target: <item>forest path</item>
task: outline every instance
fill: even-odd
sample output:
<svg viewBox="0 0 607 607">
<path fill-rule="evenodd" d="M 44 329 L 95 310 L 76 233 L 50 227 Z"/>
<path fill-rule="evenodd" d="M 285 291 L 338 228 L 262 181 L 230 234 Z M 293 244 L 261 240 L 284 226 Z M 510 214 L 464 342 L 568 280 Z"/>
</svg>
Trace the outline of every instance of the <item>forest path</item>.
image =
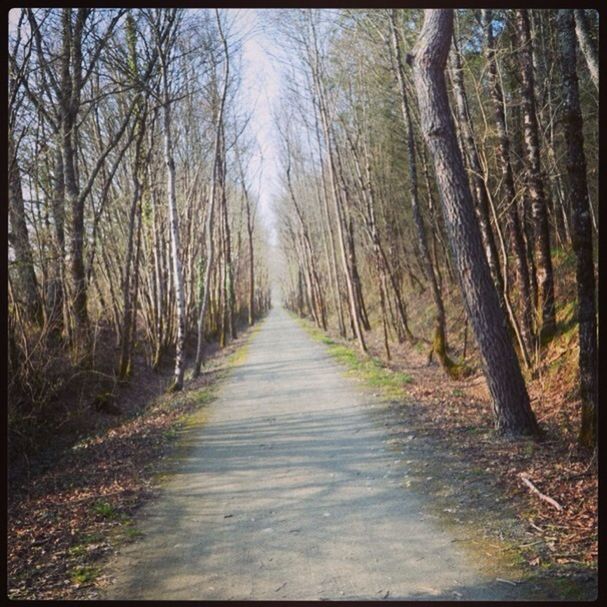
<svg viewBox="0 0 607 607">
<path fill-rule="evenodd" d="M 367 408 L 374 398 L 343 373 L 343 369 L 281 308 L 274 308 L 251 340 L 246 359 L 232 371 L 209 410 L 205 425 L 194 430 L 190 448 L 158 498 L 144 507 L 137 524 L 144 538 L 124 547 L 109 568 L 115 580 L 103 597 L 114 599 L 427 599 L 509 599 L 518 590 L 479 570 L 455 538 L 429 515 L 425 498 L 403 486 L 406 465 L 386 446 L 386 429 L 372 419 Z"/>
</svg>

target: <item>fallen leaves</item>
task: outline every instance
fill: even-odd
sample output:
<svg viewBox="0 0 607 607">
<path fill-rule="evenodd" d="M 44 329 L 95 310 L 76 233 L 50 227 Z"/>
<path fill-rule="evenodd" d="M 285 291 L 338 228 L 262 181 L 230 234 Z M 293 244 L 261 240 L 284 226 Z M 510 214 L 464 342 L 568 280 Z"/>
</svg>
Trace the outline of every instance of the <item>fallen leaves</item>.
<svg viewBox="0 0 607 607">
<path fill-rule="evenodd" d="M 589 464 L 588 454 L 578 449 L 576 419 L 579 413 L 579 402 L 576 398 L 577 374 L 577 339 L 570 338 L 565 349 L 555 341 L 551 346 L 558 352 L 550 351 L 536 378 L 527 382 L 534 410 L 545 434 L 540 441 L 509 441 L 495 435 L 486 382 L 482 375 L 457 381 L 448 379 L 438 366 L 429 366 L 411 349 L 394 345 L 391 364 L 396 370 L 415 374 L 416 384 L 411 387 L 405 408 L 401 402 L 395 406 L 395 413 L 406 415 L 408 427 L 415 428 L 418 441 L 430 437 L 471 465 L 492 475 L 521 520 L 528 522 L 531 535 L 549 545 L 548 553 L 541 556 L 544 564 L 568 562 L 592 566 L 596 565 L 598 546 L 598 480 L 595 466 Z M 520 473 L 532 480 L 542 494 L 551 498 L 563 507 L 562 511 L 550 506 L 521 483 Z M 372 353 L 381 357 L 382 343 L 378 336 L 374 342 L 370 335 L 368 340 Z M 563 363 L 556 372 L 550 369 L 555 357 Z M 534 553 L 529 559 L 533 562 L 539 557 Z"/>
<path fill-rule="evenodd" d="M 34 476 L 14 479 L 10 489 L 8 532 L 8 567 L 9 595 L 11 599 L 73 599 L 94 598 L 96 584 L 103 579 L 96 564 L 111 553 L 119 542 L 136 538 L 138 531 L 129 526 L 131 517 L 144 500 L 153 494 L 150 482 L 156 465 L 167 452 L 175 435 L 173 430 L 183 415 L 197 406 L 196 391 L 210 380 L 204 377 L 179 399 L 172 399 L 167 408 L 168 397 L 160 397 L 157 402 L 151 403 L 134 417 L 95 436 L 85 438 L 66 451 L 48 468 Z"/>
</svg>

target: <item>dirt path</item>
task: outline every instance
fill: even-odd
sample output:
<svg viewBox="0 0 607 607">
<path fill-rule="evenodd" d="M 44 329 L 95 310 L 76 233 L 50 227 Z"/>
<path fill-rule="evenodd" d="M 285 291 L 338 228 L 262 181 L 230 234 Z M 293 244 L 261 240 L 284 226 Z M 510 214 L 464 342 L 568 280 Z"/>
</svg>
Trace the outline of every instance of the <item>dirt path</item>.
<svg viewBox="0 0 607 607">
<path fill-rule="evenodd" d="M 251 341 L 246 359 L 234 370 L 209 410 L 206 424 L 190 435 L 191 446 L 159 498 L 144 508 L 138 525 L 143 533 L 142 539 L 123 548 L 109 569 L 116 581 L 106 590 L 106 599 L 433 599 L 516 599 L 517 588 L 480 570 L 450 532 L 429 515 L 425 499 L 402 484 L 408 466 L 386 447 L 386 430 L 369 416 L 370 395 L 343 375 L 340 368 L 283 309 L 274 309 Z"/>
</svg>

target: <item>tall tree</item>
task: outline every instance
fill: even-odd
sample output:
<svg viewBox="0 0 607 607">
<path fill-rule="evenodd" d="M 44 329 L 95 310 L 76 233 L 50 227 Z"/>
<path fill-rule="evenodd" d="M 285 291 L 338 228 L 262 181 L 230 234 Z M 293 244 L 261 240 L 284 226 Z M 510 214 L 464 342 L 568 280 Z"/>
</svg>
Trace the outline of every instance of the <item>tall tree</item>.
<svg viewBox="0 0 607 607">
<path fill-rule="evenodd" d="M 478 343 L 489 388 L 492 397 L 496 427 L 499 432 L 515 436 L 537 434 L 538 426 L 529 403 L 527 391 L 511 341 L 483 249 L 482 241 L 450 110 L 444 72 L 453 30 L 453 9 L 427 9 L 425 13 L 422 29 L 411 56 L 424 136 L 434 161 L 435 171 L 452 252 L 458 271 L 463 300 Z"/>
<path fill-rule="evenodd" d="M 524 127 L 526 171 L 526 183 L 531 205 L 532 216 L 534 221 L 537 277 L 540 299 L 538 312 L 541 316 L 541 335 L 546 339 L 552 337 L 556 329 L 556 318 L 554 292 L 554 281 L 546 200 L 541 169 L 540 150 L 535 98 L 535 91 L 529 18 L 527 9 L 516 9 L 515 14 L 519 48 L 519 59 L 521 78 L 521 99 Z"/>
<path fill-rule="evenodd" d="M 43 321 L 43 314 L 37 279 L 34 268 L 32 250 L 27 226 L 21 179 L 14 142 L 14 134 L 9 130 L 8 157 L 9 165 L 8 170 L 10 237 L 15 255 L 14 263 L 16 268 L 23 301 L 29 320 L 40 325 Z"/>
<path fill-rule="evenodd" d="M 492 17 L 490 10 L 482 9 L 482 21 L 485 32 L 485 55 L 487 59 L 490 93 L 493 104 L 498 142 L 496 153 L 500 165 L 502 178 L 501 183 L 504 195 L 511 249 L 514 254 L 517 280 L 522 302 L 523 316 L 521 325 L 523 340 L 522 350 L 529 352 L 532 347 L 533 332 L 530 289 L 529 284 L 529 273 L 521 224 L 516 203 L 516 194 L 511 159 L 510 141 L 507 130 L 504 97 L 498 74 L 493 32 Z M 504 276 L 507 280 L 507 271 Z M 505 265 L 508 259 L 504 259 Z M 506 299 L 509 294 L 505 293 Z"/>
<path fill-rule="evenodd" d="M 158 9 L 164 12 L 158 16 L 158 20 L 155 24 L 156 46 L 159 58 L 161 71 L 161 98 L 163 110 L 163 129 L 164 159 L 166 170 L 168 207 L 171 239 L 171 255 L 177 314 L 177 333 L 175 363 L 173 383 L 170 388 L 175 391 L 181 390 L 183 386 L 185 367 L 185 303 L 181 256 L 182 252 L 181 248 L 176 197 L 176 180 L 173 144 L 171 107 L 172 99 L 170 84 L 172 64 L 171 57 L 175 41 L 175 27 L 178 22 L 178 9 Z"/>
<path fill-rule="evenodd" d="M 423 267 L 430 282 L 435 308 L 435 316 L 433 346 L 433 351 L 443 367 L 450 375 L 457 376 L 462 369 L 453 362 L 447 353 L 446 322 L 443 300 L 430 256 L 425 228 L 421 212 L 418 189 L 417 162 L 413 126 L 405 84 L 405 76 L 400 43 L 396 23 L 396 12 L 393 8 L 390 15 L 392 50 L 394 55 L 395 69 L 399 87 L 402 115 L 406 130 L 407 148 L 407 161 L 409 181 L 411 187 L 410 200 Z"/>
<path fill-rule="evenodd" d="M 323 66 L 320 53 L 318 35 L 313 17 L 309 16 L 307 22 L 311 35 L 311 40 L 306 42 L 309 63 L 318 106 L 328 159 L 329 176 L 332 188 L 332 196 L 337 225 L 338 240 L 349 298 L 351 319 L 355 336 L 362 352 L 367 352 L 367 347 L 362 328 L 361 310 L 352 269 L 352 249 L 348 247 L 347 227 L 343 200 L 343 188 L 340 189 L 334 141 L 328 115 L 327 95 L 322 72 Z"/>
<path fill-rule="evenodd" d="M 143 152 L 142 148 L 145 136 L 146 109 L 142 100 L 142 93 L 138 84 L 139 77 L 136 47 L 136 28 L 133 16 L 129 14 L 126 21 L 126 30 L 129 58 L 129 67 L 134 88 L 135 95 L 139 97 L 135 112 L 135 146 L 133 158 L 132 175 L 132 182 L 133 188 L 131 206 L 129 214 L 129 224 L 126 255 L 123 274 L 123 319 L 121 335 L 120 357 L 118 375 L 122 380 L 131 374 L 131 328 L 135 321 L 134 306 L 133 307 L 135 297 L 131 284 L 132 274 L 131 265 L 135 241 L 135 224 L 140 206 L 142 194 L 142 187 L 141 180 Z"/>
<path fill-rule="evenodd" d="M 203 360 L 204 327 L 211 290 L 211 274 L 213 270 L 215 258 L 215 247 L 213 238 L 215 207 L 222 160 L 222 137 L 225 106 L 227 95 L 230 72 L 229 51 L 226 38 L 223 32 L 219 13 L 216 9 L 216 19 L 221 40 L 224 57 L 223 66 L 223 74 L 221 88 L 219 93 L 214 93 L 215 98 L 214 107 L 215 114 L 214 123 L 215 130 L 211 188 L 209 196 L 209 202 L 204 225 L 204 235 L 206 246 L 206 262 L 203 281 L 198 324 L 196 356 L 194 366 L 193 377 L 197 377 L 200 373 Z"/>
<path fill-rule="evenodd" d="M 563 132 L 566 143 L 567 171 L 572 218 L 572 242 L 577 258 L 576 270 L 578 307 L 580 394 L 582 406 L 580 441 L 584 446 L 592 447 L 596 444 L 597 434 L 598 390 L 598 363 L 594 265 L 593 258 L 592 229 L 586 172 L 586 159 L 584 150 L 583 123 L 576 66 L 575 22 L 572 9 L 561 9 L 558 13 L 559 45 L 564 92 L 562 116 Z"/>
<path fill-rule="evenodd" d="M 598 92 L 599 89 L 599 70 L 598 51 L 590 33 L 590 25 L 586 14 L 585 9 L 575 9 L 575 29 L 578 41 L 588 67 L 592 81 Z"/>
</svg>

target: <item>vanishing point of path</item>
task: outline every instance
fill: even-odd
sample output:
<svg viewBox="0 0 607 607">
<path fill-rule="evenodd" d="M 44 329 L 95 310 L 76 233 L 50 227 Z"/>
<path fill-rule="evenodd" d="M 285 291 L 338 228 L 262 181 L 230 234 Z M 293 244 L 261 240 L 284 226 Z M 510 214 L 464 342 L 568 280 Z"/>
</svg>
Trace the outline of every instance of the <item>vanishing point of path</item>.
<svg viewBox="0 0 607 607">
<path fill-rule="evenodd" d="M 195 431 L 193 444 L 158 498 L 144 507 L 138 524 L 144 538 L 123 548 L 111 567 L 115 582 L 107 590 L 107 599 L 306 599 L 510 599 L 513 588 L 483 574 L 449 533 L 428 515 L 424 498 L 402 485 L 404 466 L 385 445 L 385 429 L 373 421 L 366 407 L 372 397 L 344 375 L 340 366 L 281 308 L 274 308 L 252 339 L 245 360 L 232 371 L 209 410 L 206 424 Z"/>
</svg>

